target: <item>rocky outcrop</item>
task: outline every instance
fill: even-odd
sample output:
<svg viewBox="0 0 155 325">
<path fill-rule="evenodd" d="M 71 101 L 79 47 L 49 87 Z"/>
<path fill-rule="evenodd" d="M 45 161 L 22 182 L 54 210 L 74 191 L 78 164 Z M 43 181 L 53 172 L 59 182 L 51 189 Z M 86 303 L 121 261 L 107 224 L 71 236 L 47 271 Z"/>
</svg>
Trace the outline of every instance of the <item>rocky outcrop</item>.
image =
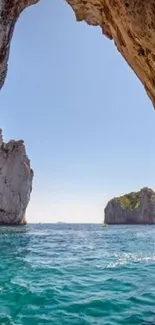
<svg viewBox="0 0 155 325">
<path fill-rule="evenodd" d="M 27 7 L 32 4 L 34 4 L 38 2 L 40 0 L 0 0 L 0 89 L 3 85 L 7 72 L 7 64 L 9 55 L 10 45 L 15 25 L 16 22 L 21 12 Z"/>
<path fill-rule="evenodd" d="M 155 224 L 155 192 L 147 187 L 142 189 L 138 192 L 133 192 L 126 195 L 115 198 L 109 201 L 106 207 L 105 208 L 105 223 L 112 224 Z"/>
<path fill-rule="evenodd" d="M 17 141 L 11 140 L 7 143 L 3 143 L 2 132 L 0 129 L 0 224 L 22 224 L 26 223 L 25 214 L 27 206 L 29 201 L 32 188 L 33 171 L 30 167 L 30 162 L 26 154 L 24 144 L 22 140 Z"/>
<path fill-rule="evenodd" d="M 66 0 L 72 7 L 75 12 L 78 21 L 84 20 L 91 25 L 99 25 L 102 29 L 104 35 L 106 35 L 109 39 L 113 39 L 118 50 L 122 55 L 139 78 L 143 84 L 154 106 L 155 106 L 155 0 Z"/>
<path fill-rule="evenodd" d="M 113 39 L 116 46 L 119 51 L 142 82 L 151 101 L 155 107 L 155 5 L 154 0 L 66 0 L 71 6 L 75 12 L 78 21 L 85 20 L 88 24 L 97 26 L 98 25 L 102 28 L 103 34 L 107 36 L 109 39 Z M 36 4 L 40 0 L 1 0 L 0 3 L 0 88 L 2 87 L 7 73 L 7 65 L 9 54 L 11 40 L 16 22 L 20 14 L 24 9 L 32 4 Z"/>
</svg>

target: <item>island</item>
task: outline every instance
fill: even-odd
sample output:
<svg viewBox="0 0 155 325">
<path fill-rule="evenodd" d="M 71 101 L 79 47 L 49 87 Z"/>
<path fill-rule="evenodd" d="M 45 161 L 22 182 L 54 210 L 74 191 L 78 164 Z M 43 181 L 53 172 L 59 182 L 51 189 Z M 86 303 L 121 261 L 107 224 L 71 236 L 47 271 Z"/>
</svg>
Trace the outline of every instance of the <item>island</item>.
<svg viewBox="0 0 155 325">
<path fill-rule="evenodd" d="M 25 215 L 27 206 L 29 202 L 32 189 L 33 171 L 30 166 L 30 161 L 26 153 L 25 146 L 23 140 L 16 141 L 11 139 L 8 143 L 3 142 L 2 131 L 0 128 L 0 225 L 20 225 L 26 223 L 26 219 Z"/>
<path fill-rule="evenodd" d="M 143 187 L 140 191 L 136 192 L 132 192 L 119 197 L 114 198 L 109 201 L 106 206 L 104 212 L 105 212 L 105 216 L 104 221 L 106 224 L 155 224 L 155 192 L 151 189 L 147 187 Z"/>
</svg>

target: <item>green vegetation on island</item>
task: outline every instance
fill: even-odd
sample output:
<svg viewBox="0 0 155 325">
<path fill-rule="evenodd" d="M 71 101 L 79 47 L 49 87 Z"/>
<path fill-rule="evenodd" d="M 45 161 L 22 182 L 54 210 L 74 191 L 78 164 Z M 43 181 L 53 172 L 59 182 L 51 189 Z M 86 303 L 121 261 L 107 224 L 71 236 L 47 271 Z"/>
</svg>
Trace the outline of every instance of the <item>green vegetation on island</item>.
<svg viewBox="0 0 155 325">
<path fill-rule="evenodd" d="M 132 210 L 138 208 L 140 204 L 140 196 L 141 192 L 139 191 L 137 192 L 132 192 L 128 194 L 121 196 L 115 199 L 121 206 L 124 209 Z"/>
<path fill-rule="evenodd" d="M 139 192 L 132 192 L 119 197 L 117 197 L 113 200 L 118 203 L 119 203 L 123 210 L 124 209 L 131 210 L 136 209 L 140 206 L 141 198 L 141 191 L 137 191 Z M 148 195 L 150 200 L 155 200 L 155 195 L 154 191 L 146 187 L 146 188 L 143 189 L 143 191 L 146 191 Z"/>
<path fill-rule="evenodd" d="M 110 224 L 155 224 L 155 192 L 151 189 L 147 187 L 143 187 L 140 191 L 136 192 L 132 192 L 127 194 L 116 197 L 110 200 L 107 204 L 104 211 L 105 213 L 105 220 L 104 218 L 105 223 Z"/>
</svg>

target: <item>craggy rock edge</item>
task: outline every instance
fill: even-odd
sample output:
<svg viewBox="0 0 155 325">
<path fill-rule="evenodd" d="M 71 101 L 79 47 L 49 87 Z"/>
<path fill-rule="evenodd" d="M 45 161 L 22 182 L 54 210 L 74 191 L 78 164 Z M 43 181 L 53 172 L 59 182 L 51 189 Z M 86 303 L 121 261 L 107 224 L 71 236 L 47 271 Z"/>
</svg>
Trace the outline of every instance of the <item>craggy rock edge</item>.
<svg viewBox="0 0 155 325">
<path fill-rule="evenodd" d="M 155 4 L 154 0 L 74 0 L 65 0 L 70 4 L 74 11 L 78 21 L 84 20 L 91 25 L 101 26 L 104 35 L 106 35 L 109 39 L 113 39 L 118 50 L 129 64 L 143 84 L 152 102 L 155 107 Z M 3 86 L 7 72 L 7 65 L 9 54 L 11 40 L 16 22 L 21 12 L 27 7 L 40 1 L 38 0 L 1 0 L 0 3 L 0 88 Z"/>
<path fill-rule="evenodd" d="M 154 0 L 80 0 L 66 0 L 72 7 L 76 15 L 77 20 L 80 21 L 85 20 L 88 24 L 97 26 L 98 25 L 102 28 L 103 34 L 107 36 L 109 39 L 113 39 L 117 48 L 141 81 L 155 108 L 155 4 Z"/>
<path fill-rule="evenodd" d="M 0 0 L 0 89 L 1 89 L 4 83 L 6 77 L 7 71 L 7 65 L 9 56 L 10 46 L 11 41 L 15 25 L 16 22 L 20 14 L 24 9 L 30 5 L 35 4 L 40 0 Z"/>
</svg>

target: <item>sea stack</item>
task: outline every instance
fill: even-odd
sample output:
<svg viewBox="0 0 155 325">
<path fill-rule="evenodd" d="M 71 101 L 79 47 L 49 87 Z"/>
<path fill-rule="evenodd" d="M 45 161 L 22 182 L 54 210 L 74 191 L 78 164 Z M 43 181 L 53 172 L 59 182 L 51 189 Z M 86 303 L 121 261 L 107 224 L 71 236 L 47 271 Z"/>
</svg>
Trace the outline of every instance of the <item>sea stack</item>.
<svg viewBox="0 0 155 325">
<path fill-rule="evenodd" d="M 29 202 L 32 189 L 33 171 L 30 166 L 30 161 L 27 156 L 23 140 L 16 141 L 11 139 L 8 143 L 3 143 L 2 131 L 0 128 L 0 225 L 12 225 L 25 224 L 26 220 L 25 215 L 27 206 Z"/>
<path fill-rule="evenodd" d="M 112 224 L 155 224 L 155 192 L 151 189 L 146 187 L 139 190 L 141 191 L 136 192 L 132 192 L 128 194 L 118 197 L 115 198 L 109 201 L 105 208 L 105 223 Z"/>
</svg>

